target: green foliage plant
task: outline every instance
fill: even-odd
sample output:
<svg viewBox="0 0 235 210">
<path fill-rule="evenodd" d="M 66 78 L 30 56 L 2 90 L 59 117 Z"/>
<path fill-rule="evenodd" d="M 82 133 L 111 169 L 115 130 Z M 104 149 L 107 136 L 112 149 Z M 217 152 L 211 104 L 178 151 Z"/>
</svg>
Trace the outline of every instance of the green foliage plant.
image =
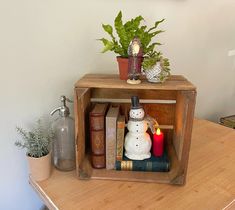
<svg viewBox="0 0 235 210">
<path fill-rule="evenodd" d="M 154 66 L 158 63 L 156 62 L 160 62 L 160 63 L 162 70 L 159 76 L 161 81 L 163 81 L 167 78 L 166 77 L 170 76 L 170 63 L 168 58 L 164 58 L 161 52 L 158 52 L 154 51 L 148 54 L 148 55 L 144 57 L 142 64 L 143 71 L 147 71 L 154 68 Z"/>
<path fill-rule="evenodd" d="M 41 120 L 39 118 L 36 123 L 32 130 L 33 131 L 27 131 L 22 128 L 17 126 L 16 129 L 17 133 L 22 137 L 22 141 L 16 141 L 15 144 L 16 146 L 26 150 L 27 151 L 26 153 L 28 156 L 37 158 L 42 157 L 46 155 L 50 152 L 50 147 L 52 140 L 54 137 L 54 133 L 52 129 L 50 128 L 46 129 L 42 124 Z"/>
<path fill-rule="evenodd" d="M 114 31 L 112 26 L 108 24 L 102 24 L 102 26 L 105 32 L 108 33 L 111 39 L 107 40 L 109 39 L 104 38 L 98 39 L 103 42 L 104 47 L 102 51 L 103 53 L 108 51 L 112 51 L 122 57 L 128 57 L 128 47 L 133 38 L 137 37 L 139 38 L 142 45 L 143 50 L 143 54 L 145 55 L 154 51 L 154 50 L 157 45 L 162 45 L 158 42 L 152 42 L 152 39 L 158 34 L 164 32 L 161 30 L 157 30 L 159 24 L 163 22 L 165 20 L 156 21 L 153 27 L 147 28 L 147 26 L 143 24 L 144 19 L 142 16 L 138 16 L 124 23 L 123 24 L 122 16 L 122 12 L 120 11 L 116 17 L 114 21 L 114 27 L 118 37 L 117 39 L 114 35 Z"/>
</svg>

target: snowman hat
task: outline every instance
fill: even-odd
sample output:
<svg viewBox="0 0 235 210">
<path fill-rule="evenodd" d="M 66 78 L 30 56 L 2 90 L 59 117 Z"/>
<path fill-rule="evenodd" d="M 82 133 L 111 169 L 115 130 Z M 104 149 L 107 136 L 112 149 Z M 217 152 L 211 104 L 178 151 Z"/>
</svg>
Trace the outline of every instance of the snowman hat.
<svg viewBox="0 0 235 210">
<path fill-rule="evenodd" d="M 131 109 L 137 109 L 142 108 L 142 107 L 139 102 L 139 97 L 137 96 L 132 96 L 131 99 Z"/>
</svg>

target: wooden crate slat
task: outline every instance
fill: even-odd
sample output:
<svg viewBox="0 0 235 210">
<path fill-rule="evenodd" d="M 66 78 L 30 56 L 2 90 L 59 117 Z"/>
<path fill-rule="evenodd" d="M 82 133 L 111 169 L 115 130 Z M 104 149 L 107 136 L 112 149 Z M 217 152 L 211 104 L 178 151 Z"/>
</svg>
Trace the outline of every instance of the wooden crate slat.
<svg viewBox="0 0 235 210">
<path fill-rule="evenodd" d="M 98 88 L 102 88 L 129 89 L 136 89 L 145 90 L 143 89 L 152 90 L 194 90 L 197 88 L 191 83 L 190 83 L 187 79 L 180 75 L 173 75 L 168 78 L 163 84 L 149 83 L 146 79 L 142 80 L 142 83 L 138 85 L 131 85 L 126 82 L 126 81 L 118 79 L 118 75 L 95 74 L 88 74 L 90 75 L 86 75 L 78 81 L 75 85 L 75 87 L 81 87 Z"/>
<path fill-rule="evenodd" d="M 103 88 L 93 88 L 91 97 L 94 98 L 101 98 L 114 99 L 112 98 L 119 99 L 130 99 L 133 95 L 137 96 L 141 99 L 155 99 L 157 98 L 163 100 L 175 100 L 176 98 L 176 91 L 174 90 L 171 91 L 161 90 L 156 91 L 151 89 L 141 89 L 143 90 L 137 89 L 123 89 L 121 95 L 119 89 Z"/>
<path fill-rule="evenodd" d="M 183 121 L 183 125 L 182 130 L 183 130 L 180 143 L 181 153 L 178 157 L 179 161 L 179 172 L 178 170 L 179 175 L 177 179 L 175 179 L 174 184 L 185 184 L 185 183 L 187 172 L 189 155 L 191 142 L 193 124 L 194 114 L 196 99 L 196 91 L 182 91 L 178 93 L 178 95 L 181 101 L 185 101 L 183 102 L 188 105 L 186 105 L 187 109 L 183 112 L 186 113 L 182 119 Z M 186 106 L 184 105 L 183 104 L 182 108 Z M 177 123 L 174 125 L 177 126 Z M 178 117 L 180 116 L 176 116 L 176 118 Z"/>
<path fill-rule="evenodd" d="M 87 120 L 86 115 L 88 111 L 90 102 L 90 89 L 88 88 L 78 88 L 74 90 L 76 92 L 74 101 L 75 111 L 75 126 L 76 124 L 75 131 L 75 135 L 76 155 L 76 166 L 77 174 L 80 175 L 81 171 L 83 171 L 81 167 L 82 167 L 83 160 L 85 155 L 85 146 L 87 145 L 86 141 L 88 132 L 87 131 L 88 129 L 86 125 Z"/>
</svg>

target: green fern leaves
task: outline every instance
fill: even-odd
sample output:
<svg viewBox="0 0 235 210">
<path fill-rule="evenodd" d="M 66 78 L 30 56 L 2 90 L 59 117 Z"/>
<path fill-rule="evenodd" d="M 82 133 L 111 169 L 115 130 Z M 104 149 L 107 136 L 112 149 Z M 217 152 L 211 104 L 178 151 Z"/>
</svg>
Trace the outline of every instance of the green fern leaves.
<svg viewBox="0 0 235 210">
<path fill-rule="evenodd" d="M 109 51 L 113 51 L 117 54 L 123 57 L 128 57 L 128 47 L 130 43 L 133 39 L 134 37 L 138 37 L 140 39 L 142 46 L 144 54 L 144 55 L 153 52 L 156 46 L 161 44 L 157 42 L 151 43 L 152 39 L 158 34 L 163 32 L 165 31 L 160 30 L 156 30 L 159 24 L 163 22 L 165 20 L 164 19 L 155 22 L 154 26 L 148 29 L 146 25 L 141 25 L 141 24 L 144 20 L 143 16 L 138 16 L 130 20 L 125 23 L 123 23 L 122 16 L 122 12 L 120 11 L 114 21 L 114 26 L 118 39 L 114 37 L 113 31 L 114 32 L 112 25 L 106 24 L 108 25 L 102 24 L 102 26 L 104 30 L 111 38 L 111 40 L 105 39 L 106 38 L 98 39 L 103 42 L 104 47 L 102 51 L 102 53 Z"/>
</svg>

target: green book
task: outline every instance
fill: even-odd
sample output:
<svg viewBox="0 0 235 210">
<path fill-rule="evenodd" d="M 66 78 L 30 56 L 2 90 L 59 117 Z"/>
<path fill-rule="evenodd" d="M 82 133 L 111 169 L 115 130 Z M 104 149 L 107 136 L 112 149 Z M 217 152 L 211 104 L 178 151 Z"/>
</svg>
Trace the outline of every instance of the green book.
<svg viewBox="0 0 235 210">
<path fill-rule="evenodd" d="M 231 115 L 233 116 L 229 116 L 221 118 L 220 119 L 220 123 L 225 126 L 232 128 L 234 128 L 235 130 L 235 115 Z"/>
<path fill-rule="evenodd" d="M 116 170 L 135 171 L 142 171 L 161 172 L 168 172 L 170 169 L 170 164 L 167 153 L 165 150 L 164 153 L 161 157 L 155 157 L 152 155 L 149 159 L 141 160 L 131 160 L 126 157 L 124 157 L 122 161 L 116 161 Z"/>
</svg>

